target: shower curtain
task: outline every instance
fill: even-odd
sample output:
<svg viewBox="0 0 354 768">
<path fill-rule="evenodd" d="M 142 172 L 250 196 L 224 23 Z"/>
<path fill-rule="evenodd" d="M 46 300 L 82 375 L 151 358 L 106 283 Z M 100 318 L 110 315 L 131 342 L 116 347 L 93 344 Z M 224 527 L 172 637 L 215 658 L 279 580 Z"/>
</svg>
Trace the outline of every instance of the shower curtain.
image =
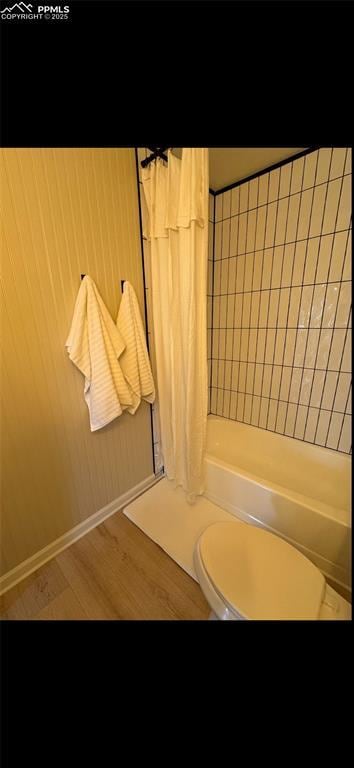
<svg viewBox="0 0 354 768">
<path fill-rule="evenodd" d="M 168 479 L 183 487 L 191 501 L 204 490 L 203 475 L 203 456 L 205 445 L 207 410 L 207 344 L 206 315 L 208 236 L 208 149 L 183 148 L 181 160 L 168 151 L 168 166 L 159 158 L 142 171 L 142 180 L 148 215 L 144 224 L 144 235 L 151 241 L 152 307 L 156 353 L 157 383 L 162 452 L 165 471 Z"/>
</svg>

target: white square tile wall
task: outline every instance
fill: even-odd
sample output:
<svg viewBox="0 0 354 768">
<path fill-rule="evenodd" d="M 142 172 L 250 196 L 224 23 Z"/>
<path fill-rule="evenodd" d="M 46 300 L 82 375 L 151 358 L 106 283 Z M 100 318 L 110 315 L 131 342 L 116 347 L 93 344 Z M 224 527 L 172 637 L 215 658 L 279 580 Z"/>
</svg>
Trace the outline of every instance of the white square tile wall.
<svg viewBox="0 0 354 768">
<path fill-rule="evenodd" d="M 211 389 L 211 367 L 212 345 L 213 302 L 214 259 L 213 258 L 214 252 L 215 212 L 215 196 L 209 193 L 209 210 L 208 233 L 209 244 L 208 261 L 207 299 L 207 346 L 208 368 L 209 395 L 208 402 L 208 413 L 212 412 L 211 411 L 210 395 Z M 231 216 L 231 193 L 225 193 L 224 205 L 229 217 Z"/>
<path fill-rule="evenodd" d="M 208 358 L 210 389 L 209 400 L 211 413 L 219 415 L 347 453 L 351 451 L 351 148 L 320 148 L 214 197 L 210 196 L 208 282 Z"/>
</svg>

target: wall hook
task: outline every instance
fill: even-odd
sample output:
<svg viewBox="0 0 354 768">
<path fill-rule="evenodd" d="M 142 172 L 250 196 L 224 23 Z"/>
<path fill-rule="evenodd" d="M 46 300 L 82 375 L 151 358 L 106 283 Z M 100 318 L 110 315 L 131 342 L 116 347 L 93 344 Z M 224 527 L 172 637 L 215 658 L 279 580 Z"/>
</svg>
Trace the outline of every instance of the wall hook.
<svg viewBox="0 0 354 768">
<path fill-rule="evenodd" d="M 123 291 L 125 280 L 121 280 L 121 290 L 123 294 Z M 81 273 L 81 280 L 83 280 L 83 279 L 86 275 L 85 273 Z"/>
</svg>

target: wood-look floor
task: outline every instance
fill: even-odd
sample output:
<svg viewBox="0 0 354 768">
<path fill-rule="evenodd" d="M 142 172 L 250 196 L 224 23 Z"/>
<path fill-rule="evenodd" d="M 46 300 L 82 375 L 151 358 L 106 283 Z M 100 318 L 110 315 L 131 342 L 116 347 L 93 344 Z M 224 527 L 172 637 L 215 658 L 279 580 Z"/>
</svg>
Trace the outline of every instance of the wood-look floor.
<svg viewBox="0 0 354 768">
<path fill-rule="evenodd" d="M 0 618 L 12 620 L 103 620 L 204 620 L 208 618 L 210 609 L 197 583 L 182 570 L 161 548 L 152 541 L 121 512 L 118 512 L 94 529 L 6 593 L 0 599 Z"/>
</svg>

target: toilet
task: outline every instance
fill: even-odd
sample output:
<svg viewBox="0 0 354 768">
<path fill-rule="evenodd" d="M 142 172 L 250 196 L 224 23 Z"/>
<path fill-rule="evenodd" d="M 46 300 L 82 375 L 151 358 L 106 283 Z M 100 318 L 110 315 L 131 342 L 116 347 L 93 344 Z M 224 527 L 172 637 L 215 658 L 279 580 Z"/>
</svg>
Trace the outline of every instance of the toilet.
<svg viewBox="0 0 354 768">
<path fill-rule="evenodd" d="M 215 523 L 204 530 L 197 543 L 194 554 L 194 564 L 200 586 L 211 608 L 210 619 L 233 620 L 298 620 L 351 619 L 351 605 L 327 584 L 321 571 L 297 549 L 279 537 L 261 528 L 240 521 Z"/>
</svg>

